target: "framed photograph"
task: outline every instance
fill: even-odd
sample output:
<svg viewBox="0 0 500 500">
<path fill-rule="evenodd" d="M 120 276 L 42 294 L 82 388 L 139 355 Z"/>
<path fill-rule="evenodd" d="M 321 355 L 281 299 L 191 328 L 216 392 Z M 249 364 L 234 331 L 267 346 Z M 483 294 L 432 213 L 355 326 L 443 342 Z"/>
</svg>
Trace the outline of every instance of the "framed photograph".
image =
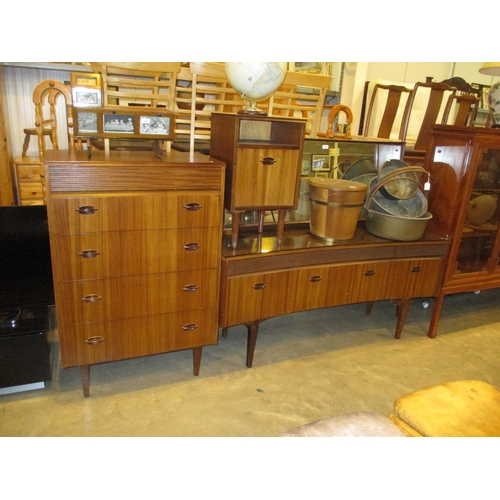
<svg viewBox="0 0 500 500">
<path fill-rule="evenodd" d="M 95 88 L 77 87 L 73 87 L 72 92 L 73 106 L 81 108 L 83 107 L 90 108 L 97 108 L 101 106 L 101 90 Z"/>
<path fill-rule="evenodd" d="M 135 134 L 134 121 L 134 114 L 117 113 L 110 112 L 112 113 L 103 113 L 103 132 L 111 134 Z"/>
<path fill-rule="evenodd" d="M 77 87 L 96 88 L 101 89 L 101 75 L 98 73 L 71 73 L 71 87 Z"/>
<path fill-rule="evenodd" d="M 330 163 L 329 159 L 330 159 L 329 155 L 312 155 L 312 171 L 314 172 L 323 171 L 327 172 L 330 171 Z"/>
<path fill-rule="evenodd" d="M 78 133 L 83 133 L 98 134 L 98 116 L 96 112 L 79 111 L 77 114 L 77 129 Z"/>
<path fill-rule="evenodd" d="M 314 176 L 317 177 L 328 178 L 329 176 L 328 172 L 315 172 Z"/>
<path fill-rule="evenodd" d="M 146 135 L 170 135 L 170 117 L 148 116 L 140 116 L 139 121 L 139 133 Z"/>
</svg>

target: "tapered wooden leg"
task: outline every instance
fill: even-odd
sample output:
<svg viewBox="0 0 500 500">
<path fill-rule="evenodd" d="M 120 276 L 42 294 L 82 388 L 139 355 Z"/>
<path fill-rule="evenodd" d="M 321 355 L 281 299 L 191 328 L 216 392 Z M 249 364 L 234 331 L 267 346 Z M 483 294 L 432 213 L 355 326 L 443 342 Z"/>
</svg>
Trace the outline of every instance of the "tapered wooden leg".
<svg viewBox="0 0 500 500">
<path fill-rule="evenodd" d="M 428 338 L 435 338 L 439 322 L 440 316 L 444 302 L 445 294 L 441 294 L 435 297 L 432 315 L 431 317 L 430 324 L 428 332 Z"/>
<path fill-rule="evenodd" d="M 22 157 L 25 157 L 27 153 L 29 147 L 30 139 L 30 135 L 26 133 L 23 144 Z"/>
<path fill-rule="evenodd" d="M 224 328 L 222 330 L 222 336 L 223 338 L 227 338 L 228 332 L 228 327 Z"/>
<path fill-rule="evenodd" d="M 278 246 L 281 245 L 283 237 L 285 224 L 285 220 L 287 211 L 285 210 L 278 210 L 277 234 L 277 242 Z"/>
<path fill-rule="evenodd" d="M 410 303 L 410 299 L 403 299 L 398 303 L 397 310 L 397 322 L 395 334 L 395 339 L 400 339 L 401 335 L 405 322 Z"/>
<path fill-rule="evenodd" d="M 241 213 L 233 213 L 232 216 L 232 226 L 231 245 L 233 249 L 237 248 L 238 239 L 239 235 L 240 221 L 241 217 Z"/>
<path fill-rule="evenodd" d="M 368 317 L 370 315 L 373 307 L 374 302 L 372 300 L 371 302 L 367 302 L 366 305 L 365 313 Z"/>
<path fill-rule="evenodd" d="M 248 368 L 252 367 L 253 361 L 254 352 L 255 350 L 258 331 L 259 326 L 259 322 L 253 322 L 247 325 L 248 332 L 247 337 L 247 348 L 246 365 Z"/>
<path fill-rule="evenodd" d="M 201 346 L 193 348 L 193 370 L 194 376 L 198 376 L 199 374 L 203 347 Z"/>
<path fill-rule="evenodd" d="M 262 233 L 264 228 L 264 221 L 265 211 L 262 210 L 258 212 L 258 233 Z"/>
<path fill-rule="evenodd" d="M 80 368 L 80 376 L 82 384 L 84 397 L 86 398 L 89 397 L 90 375 L 90 365 L 82 365 L 78 368 Z"/>
</svg>

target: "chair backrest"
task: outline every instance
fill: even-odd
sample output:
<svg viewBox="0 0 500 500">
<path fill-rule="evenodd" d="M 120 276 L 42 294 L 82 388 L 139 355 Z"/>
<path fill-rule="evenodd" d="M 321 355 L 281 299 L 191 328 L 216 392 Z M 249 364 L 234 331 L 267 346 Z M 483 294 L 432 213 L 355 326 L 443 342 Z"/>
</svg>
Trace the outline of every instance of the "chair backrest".
<svg viewBox="0 0 500 500">
<path fill-rule="evenodd" d="M 307 120 L 306 127 L 306 137 L 312 138 L 316 138 L 320 130 L 325 100 L 327 92 L 331 87 L 332 77 L 328 75 L 323 75 L 303 73 L 299 72 L 287 71 L 283 84 L 269 99 L 267 110 L 269 116 L 282 116 L 304 118 Z"/>
<path fill-rule="evenodd" d="M 473 94 L 458 94 L 452 97 L 454 103 L 456 106 L 456 113 L 452 113 L 456 116 L 451 124 L 458 126 L 474 126 L 475 121 L 480 101 L 480 97 Z M 453 112 L 453 105 L 452 110 Z"/>
<path fill-rule="evenodd" d="M 33 92 L 33 102 L 35 106 L 35 126 L 37 134 L 39 156 L 41 164 L 43 161 L 44 153 L 46 149 L 45 138 L 43 132 L 47 126 L 51 126 L 51 130 L 52 141 L 54 149 L 59 149 L 57 134 L 58 125 L 57 116 L 56 105 L 61 95 L 66 107 L 66 126 L 68 141 L 68 148 L 72 150 L 76 149 L 73 134 L 73 125 L 72 102 L 70 89 L 62 82 L 55 80 L 44 80 L 37 85 Z M 45 118 L 45 109 L 48 103 L 49 109 L 49 118 Z"/>
<path fill-rule="evenodd" d="M 399 139 L 407 142 L 408 146 L 409 138 L 408 134 L 410 121 L 413 113 L 415 104 L 418 100 L 423 98 L 427 103 L 424 107 L 423 115 L 416 120 L 418 124 L 415 142 L 413 149 L 416 152 L 425 152 L 432 128 L 432 126 L 438 123 L 446 123 L 449 115 L 452 103 L 452 98 L 456 93 L 456 88 L 445 83 L 427 82 L 417 82 L 409 96 L 404 112 L 401 130 L 400 131 Z M 445 104 L 441 120 L 439 118 L 443 104 Z"/>
<path fill-rule="evenodd" d="M 210 118 L 212 112 L 235 112 L 244 108 L 247 103 L 241 97 L 237 91 L 232 88 L 228 81 L 223 63 L 211 62 L 190 62 L 189 69 L 183 68 L 178 77 L 178 82 L 176 88 L 175 106 L 176 118 L 176 138 L 182 142 L 182 138 L 189 140 L 189 149 L 192 153 L 195 149 L 195 141 L 210 141 L 211 123 Z"/>
<path fill-rule="evenodd" d="M 174 109 L 176 79 L 180 69 L 180 62 L 135 62 L 131 63 L 123 62 L 99 62 L 91 64 L 93 71 L 101 73 L 103 96 L 103 106 L 107 107 L 140 106 L 146 106 L 156 108 L 161 107 L 173 111 Z"/>
<path fill-rule="evenodd" d="M 410 94 L 411 89 L 401 85 L 387 85 L 376 83 L 373 88 L 367 112 L 363 134 L 364 137 L 373 136 L 379 138 L 384 138 L 389 139 L 393 130 L 403 94 Z M 378 130 L 375 134 L 373 129 L 379 121 L 375 119 L 381 114 Z M 382 102 L 385 100 L 385 108 Z M 381 109 L 383 106 L 383 114 Z"/>
</svg>

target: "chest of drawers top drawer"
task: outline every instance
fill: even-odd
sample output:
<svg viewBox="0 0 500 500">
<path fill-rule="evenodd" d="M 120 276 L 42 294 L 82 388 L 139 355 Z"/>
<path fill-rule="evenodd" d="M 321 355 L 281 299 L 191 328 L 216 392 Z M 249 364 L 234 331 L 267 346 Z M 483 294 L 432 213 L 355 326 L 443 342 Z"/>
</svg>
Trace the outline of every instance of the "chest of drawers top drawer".
<svg viewBox="0 0 500 500">
<path fill-rule="evenodd" d="M 110 195 L 98 194 L 91 196 L 68 196 L 64 195 L 52 197 L 49 207 L 52 233 L 67 234 L 129 230 L 143 230 L 194 227 L 214 227 L 220 225 L 220 206 L 222 202 L 220 195 L 212 192 L 196 191 L 180 191 L 182 192 L 118 193 Z"/>
</svg>

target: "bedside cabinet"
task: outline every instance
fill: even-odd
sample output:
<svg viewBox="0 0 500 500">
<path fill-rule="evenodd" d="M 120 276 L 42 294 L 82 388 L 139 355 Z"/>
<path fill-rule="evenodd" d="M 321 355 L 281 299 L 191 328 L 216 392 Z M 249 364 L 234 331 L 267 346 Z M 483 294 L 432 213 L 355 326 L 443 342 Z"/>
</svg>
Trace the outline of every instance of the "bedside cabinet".
<svg viewBox="0 0 500 500">
<path fill-rule="evenodd" d="M 211 113 L 211 130 L 210 155 L 227 164 L 225 196 L 225 207 L 232 215 L 232 248 L 237 247 L 241 214 L 246 211 L 259 211 L 259 232 L 262 232 L 264 211 L 269 210 L 278 210 L 278 241 L 282 238 L 286 213 L 297 206 L 299 192 L 302 155 L 305 132 L 306 120 L 298 119 L 237 114 Z"/>
<path fill-rule="evenodd" d="M 223 208 L 224 164 L 203 155 L 170 151 L 160 159 L 148 152 L 92 152 L 91 159 L 85 151 L 47 151 L 44 164 L 46 176 L 47 206 L 62 368 L 80 366 L 84 397 L 89 395 L 90 365 L 186 349 L 193 349 L 194 374 L 198 376 L 203 346 L 218 344 L 219 285 Z"/>
</svg>

